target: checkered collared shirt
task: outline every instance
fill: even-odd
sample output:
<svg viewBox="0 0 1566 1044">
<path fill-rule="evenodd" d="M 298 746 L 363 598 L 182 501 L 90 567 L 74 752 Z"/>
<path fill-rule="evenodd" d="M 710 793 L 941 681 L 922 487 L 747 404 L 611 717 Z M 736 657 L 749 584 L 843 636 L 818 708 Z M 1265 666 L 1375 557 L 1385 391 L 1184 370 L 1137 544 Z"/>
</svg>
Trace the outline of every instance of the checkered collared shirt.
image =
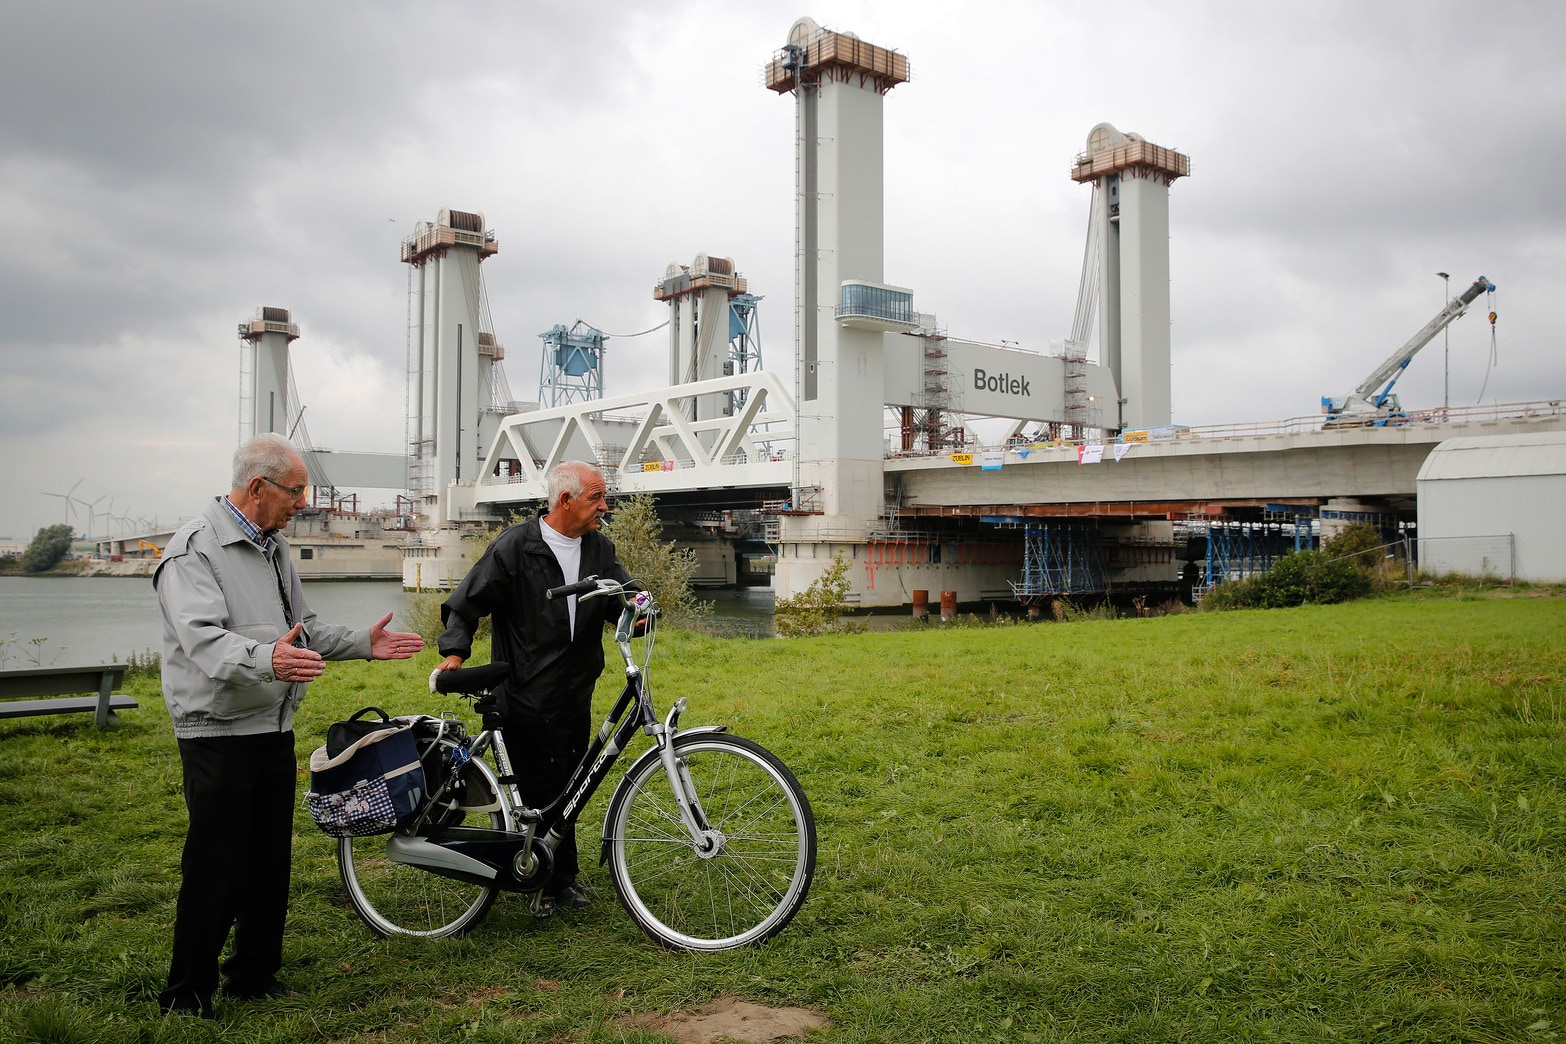
<svg viewBox="0 0 1566 1044">
<path fill-rule="evenodd" d="M 267 554 L 271 554 L 274 544 L 272 535 L 276 530 L 262 531 L 225 496 L 222 500 L 224 505 L 246 536 Z"/>
</svg>

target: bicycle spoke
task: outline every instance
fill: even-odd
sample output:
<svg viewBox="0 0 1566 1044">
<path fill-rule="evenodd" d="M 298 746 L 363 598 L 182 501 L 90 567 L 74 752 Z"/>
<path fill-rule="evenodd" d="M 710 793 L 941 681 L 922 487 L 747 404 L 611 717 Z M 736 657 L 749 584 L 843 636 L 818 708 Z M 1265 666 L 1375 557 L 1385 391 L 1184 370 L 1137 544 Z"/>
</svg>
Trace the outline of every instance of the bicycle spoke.
<svg viewBox="0 0 1566 1044">
<path fill-rule="evenodd" d="M 676 739 L 676 751 L 703 816 L 721 843 L 716 852 L 702 852 L 684 825 L 660 763 L 642 761 L 617 792 L 606 821 L 616 887 L 627 910 L 658 942 L 686 949 L 721 949 L 762 941 L 781 929 L 802 903 L 815 865 L 814 826 L 807 801 L 786 769 L 764 750 L 738 737 L 721 735 Z"/>
<path fill-rule="evenodd" d="M 483 918 L 495 898 L 496 888 L 450 879 L 386 857 L 386 836 L 340 839 L 338 854 L 339 868 L 352 905 L 371 929 L 383 936 L 398 934 L 431 937 L 459 934 Z M 493 810 L 475 813 L 459 807 L 446 827 L 463 823 L 503 829 L 504 815 L 492 777 L 475 767 L 466 778 L 465 786 L 486 796 L 479 804 Z"/>
</svg>

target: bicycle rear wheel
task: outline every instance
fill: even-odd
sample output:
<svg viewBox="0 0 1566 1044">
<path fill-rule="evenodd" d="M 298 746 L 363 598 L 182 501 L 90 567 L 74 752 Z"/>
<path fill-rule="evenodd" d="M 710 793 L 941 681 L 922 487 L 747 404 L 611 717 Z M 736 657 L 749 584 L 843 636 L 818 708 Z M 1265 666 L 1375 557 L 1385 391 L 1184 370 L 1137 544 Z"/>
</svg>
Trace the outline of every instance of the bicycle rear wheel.
<svg viewBox="0 0 1566 1044">
<path fill-rule="evenodd" d="M 717 732 L 676 736 L 674 749 L 717 842 L 709 852 L 699 852 L 680 816 L 668 778 L 655 751 L 637 761 L 617 787 L 605 818 L 605 838 L 615 890 L 628 913 L 651 938 L 669 948 L 713 952 L 763 942 L 781 931 L 805 901 L 817 857 L 813 810 L 795 777 L 777 757 L 751 741 Z"/>
<path fill-rule="evenodd" d="M 500 889 L 492 885 L 480 885 L 445 877 L 417 867 L 392 861 L 386 853 L 387 835 L 339 839 L 338 864 L 352 906 L 373 932 L 381 936 L 402 935 L 432 938 L 460 935 L 478 923 L 487 913 Z M 505 816 L 498 785 L 488 765 L 475 759 L 464 767 L 464 785 L 458 796 L 459 806 L 442 814 L 438 825 L 444 828 L 461 825 L 505 829 Z"/>
</svg>

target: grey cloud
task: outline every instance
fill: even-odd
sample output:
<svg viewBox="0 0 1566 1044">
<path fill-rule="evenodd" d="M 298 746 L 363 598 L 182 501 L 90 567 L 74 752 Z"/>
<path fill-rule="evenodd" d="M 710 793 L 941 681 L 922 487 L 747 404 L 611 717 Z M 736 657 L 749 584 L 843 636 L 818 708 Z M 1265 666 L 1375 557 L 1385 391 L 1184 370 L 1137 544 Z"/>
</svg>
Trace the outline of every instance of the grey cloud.
<svg viewBox="0 0 1566 1044">
<path fill-rule="evenodd" d="M 760 294 L 767 364 L 787 368 L 793 351 L 793 103 L 760 87 L 758 72 L 802 10 L 779 2 L 563 5 L 288 0 L 264 5 L 64 2 L 10 6 L 0 42 L 0 204 L 29 247 L 0 255 L 0 435 L 7 458 L 59 472 L 92 460 L 101 484 L 160 482 L 186 507 L 208 493 L 236 432 L 236 324 L 260 303 L 293 309 L 311 373 L 332 382 L 361 365 L 364 386 L 396 386 L 405 360 L 407 275 L 397 243 L 441 207 L 483 210 L 503 246 L 484 271 L 515 397 L 537 393 L 539 331 L 580 318 L 622 334 L 665 318 L 649 291 L 665 265 L 703 251 L 732 255 Z M 916 77 L 887 98 L 887 273 L 959 335 L 1045 347 L 1070 324 L 1089 193 L 1067 176 L 1090 126 L 1105 119 L 1192 154 L 1195 171 L 1171 192 L 1176 413 L 1187 424 L 1300 415 L 1353 381 L 1433 312 L 1439 269 L 1465 281 L 1482 271 L 1500 282 L 1499 359 L 1485 394 L 1528 397 L 1566 385 L 1553 302 L 1566 269 L 1563 203 L 1546 173 L 1566 158 L 1566 88 L 1553 50 L 1566 34 L 1566 10 L 1536 3 L 1332 3 L 1131 5 L 1125 10 L 998 2 L 970 6 L 853 4 L 821 16 L 824 23 L 909 53 Z M 403 404 L 306 386 L 313 430 L 349 450 L 355 434 L 396 430 Z M 611 393 L 661 381 L 665 341 L 657 335 L 610 342 Z M 1471 399 L 1486 377 L 1488 325 L 1472 314 L 1453 333 L 1453 386 Z M 1427 403 L 1441 366 L 1422 356 L 1404 380 Z M 0 532 L 30 520 L 0 507 Z"/>
</svg>

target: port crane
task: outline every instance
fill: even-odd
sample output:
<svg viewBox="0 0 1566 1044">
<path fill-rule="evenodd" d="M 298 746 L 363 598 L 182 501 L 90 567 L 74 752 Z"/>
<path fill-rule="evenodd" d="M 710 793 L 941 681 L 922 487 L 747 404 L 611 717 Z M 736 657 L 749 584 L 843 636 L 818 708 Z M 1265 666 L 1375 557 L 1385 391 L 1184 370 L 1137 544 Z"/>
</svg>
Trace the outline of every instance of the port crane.
<svg viewBox="0 0 1566 1044">
<path fill-rule="evenodd" d="M 1471 286 L 1455 297 L 1407 342 L 1376 369 L 1350 394 L 1344 397 L 1322 397 L 1321 404 L 1326 417 L 1325 427 L 1353 425 L 1382 425 L 1398 422 L 1403 416 L 1400 400 L 1392 392 L 1393 387 L 1414 356 L 1452 322 L 1463 315 L 1474 300 L 1482 294 L 1495 292 L 1496 287 L 1481 274 Z"/>
</svg>

